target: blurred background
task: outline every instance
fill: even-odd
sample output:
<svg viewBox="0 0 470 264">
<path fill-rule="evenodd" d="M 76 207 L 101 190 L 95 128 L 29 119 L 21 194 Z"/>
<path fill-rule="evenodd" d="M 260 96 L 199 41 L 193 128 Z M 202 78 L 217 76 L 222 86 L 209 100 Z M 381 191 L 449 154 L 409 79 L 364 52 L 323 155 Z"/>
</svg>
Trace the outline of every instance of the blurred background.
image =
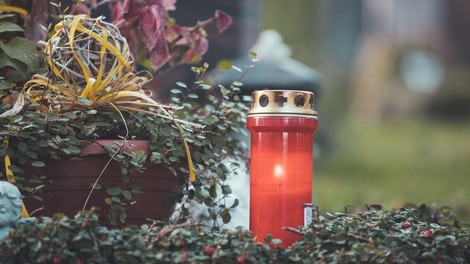
<svg viewBox="0 0 470 264">
<path fill-rule="evenodd" d="M 268 57 L 277 51 L 284 50 L 284 61 L 287 66 L 293 60 L 300 63 L 291 67 L 295 73 L 308 69 L 316 70 L 304 80 L 306 87 L 315 91 L 320 128 L 315 136 L 314 202 L 323 211 L 343 211 L 346 205 L 382 204 L 386 208 L 399 207 L 409 203 L 425 203 L 452 206 L 463 221 L 470 224 L 470 33 L 470 1 L 412 0 L 211 0 L 201 0 L 196 6 L 193 0 L 179 0 L 174 16 L 182 25 L 213 14 L 213 9 L 221 9 L 234 17 L 234 25 L 223 35 L 211 34 L 209 52 L 205 58 L 212 66 L 224 58 L 238 63 L 246 58 L 261 32 L 268 29 L 277 30 L 287 47 L 277 42 L 275 49 L 257 44 L 257 52 Z M 248 84 L 262 74 L 253 70 L 246 76 Z M 283 81 L 273 76 L 269 81 L 274 85 Z M 268 88 L 269 84 L 257 84 L 259 89 Z M 166 78 L 163 82 L 175 83 L 176 79 Z M 284 65 L 282 57 L 276 64 Z M 294 77 L 294 89 L 305 88 L 296 86 Z"/>
</svg>

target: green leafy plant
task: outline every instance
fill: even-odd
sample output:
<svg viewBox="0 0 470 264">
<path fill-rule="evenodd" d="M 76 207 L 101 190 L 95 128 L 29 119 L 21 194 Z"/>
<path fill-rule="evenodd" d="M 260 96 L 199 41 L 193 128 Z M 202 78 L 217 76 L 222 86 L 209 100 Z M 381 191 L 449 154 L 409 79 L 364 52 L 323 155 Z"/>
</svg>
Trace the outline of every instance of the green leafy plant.
<svg viewBox="0 0 470 264">
<path fill-rule="evenodd" d="M 47 69 L 52 72 L 49 76 L 35 75 L 24 90 L 20 87 L 1 90 L 0 97 L 5 103 L 0 106 L 0 111 L 4 116 L 0 120 L 0 137 L 4 147 L 0 149 L 0 165 L 6 168 L 6 173 L 0 171 L 0 179 L 12 179 L 9 174 L 14 175 L 15 184 L 21 189 L 25 196 L 40 199 L 42 190 L 49 183 L 47 175 L 24 175 L 25 167 L 47 167 L 43 157 L 58 159 L 74 159 L 80 157 L 81 148 L 100 139 L 114 139 L 119 140 L 144 139 L 149 141 L 150 153 L 124 150 L 118 142 L 106 148 L 111 158 L 121 164 L 122 184 L 106 189 L 109 197 L 104 200 L 110 205 L 110 218 L 112 223 L 124 222 L 127 215 L 125 209 L 134 203 L 133 194 L 141 192 L 140 188 L 132 183 L 132 176 L 144 170 L 149 163 L 163 164 L 176 176 L 186 175 L 185 180 L 194 172 L 198 177 L 188 181 L 175 201 L 182 204 L 177 208 L 181 212 L 179 220 L 183 221 L 190 214 L 188 200 L 207 205 L 209 214 L 217 228 L 219 215 L 223 223 L 230 221 L 230 209 L 237 206 L 238 201 L 226 205 L 226 199 L 231 193 L 231 189 L 225 182 L 228 176 L 237 173 L 232 170 L 232 164 L 246 153 L 245 148 L 236 135 L 243 131 L 246 106 L 237 95 L 239 88 L 235 85 L 228 87 L 213 87 L 204 82 L 203 77 L 208 68 L 206 64 L 192 68 L 196 77 L 193 85 L 177 83 L 171 105 L 163 107 L 151 100 L 133 79 L 109 79 L 118 86 L 114 86 L 99 83 L 102 64 L 92 66 L 92 59 L 109 62 L 110 58 L 92 53 L 88 56 L 79 56 L 72 50 L 82 39 L 65 40 L 64 45 L 71 43 L 72 51 L 58 54 L 57 58 L 46 57 Z M 165 58 L 151 58 L 152 69 L 160 69 L 167 61 L 173 66 L 179 63 L 193 62 L 195 57 L 204 55 L 205 49 L 191 43 L 205 42 L 204 28 L 214 21 L 222 32 L 231 22 L 231 18 L 222 12 L 216 12 L 215 17 L 191 28 L 177 27 L 166 12 L 172 8 L 171 1 L 113 1 L 115 8 L 124 10 L 116 20 L 123 27 L 130 23 L 137 23 L 139 30 L 133 32 L 145 35 L 143 43 L 154 41 L 150 34 L 169 34 L 167 47 L 186 46 L 181 51 L 183 55 L 178 59 L 177 50 L 172 48 L 172 52 L 154 53 Z M 52 55 L 55 51 L 50 47 L 59 43 L 59 35 L 64 32 L 89 32 L 77 17 L 59 16 L 59 25 L 52 41 L 46 44 L 46 54 Z M 115 55 L 114 51 L 102 35 L 95 38 Z M 79 79 L 93 73 L 94 66 L 98 77 Z M 25 107 L 13 99 L 25 97 Z M 151 48 L 145 52 L 155 52 L 154 48 L 161 48 L 161 43 Z M 72 11 L 89 6 L 72 6 Z M 13 108 L 18 110 L 13 114 L 4 115 Z M 99 188 L 99 184 L 91 183 L 89 188 Z M 116 98 L 127 100 L 124 106 Z M 80 58 L 75 65 L 69 60 Z M 124 78 L 133 72 L 122 72 Z M 98 101 L 108 97 L 113 101 Z M 148 28 L 148 20 L 152 21 L 152 27 Z M 68 78 L 64 72 L 73 72 Z M 117 56 L 121 64 L 124 57 Z M 115 44 L 122 48 L 124 42 Z M 84 45 L 90 46 L 88 38 Z M 66 55 L 71 57 L 62 62 Z M 54 4 L 61 10 L 61 4 Z M 184 160 L 190 160 L 185 166 Z"/>
<path fill-rule="evenodd" d="M 354 214 L 347 213 L 347 207 L 344 213 L 327 214 L 321 215 L 316 207 L 315 216 L 311 225 L 300 232 L 305 237 L 292 246 L 291 250 L 298 253 L 297 259 L 300 261 L 305 258 L 310 259 L 311 262 L 328 263 L 459 263 L 467 263 L 470 259 L 470 233 L 466 228 L 462 228 L 453 211 L 447 207 L 428 206 L 424 204 L 419 206 L 411 205 L 397 210 L 383 211 L 380 205 L 368 206 L 367 211 Z"/>
<path fill-rule="evenodd" d="M 423 205 L 395 210 L 372 210 L 353 214 L 347 213 L 340 213 L 320 215 L 316 208 L 314 222 L 309 226 L 299 231 L 299 241 L 288 248 L 282 247 L 278 239 L 267 236 L 264 242 L 257 242 L 249 231 L 241 229 L 212 232 L 210 227 L 200 224 L 185 224 L 170 225 L 158 222 L 140 227 L 127 227 L 120 230 L 100 226 L 97 216 L 93 211 L 80 213 L 73 219 L 60 215 L 19 224 L 0 244 L 0 262 L 5 263 L 235 263 L 240 264 L 247 263 L 468 263 L 470 259 L 470 234 L 467 229 L 457 226 L 452 210 L 447 208 Z"/>
<path fill-rule="evenodd" d="M 24 30 L 22 27 L 17 24 L 18 19 L 18 15 L 14 13 L 5 13 L 0 15 L 0 84 L 0 89 L 7 89 L 15 83 L 24 82 L 29 76 L 29 72 L 37 69 L 39 65 L 39 61 L 34 44 L 28 39 L 21 35 Z"/>
</svg>

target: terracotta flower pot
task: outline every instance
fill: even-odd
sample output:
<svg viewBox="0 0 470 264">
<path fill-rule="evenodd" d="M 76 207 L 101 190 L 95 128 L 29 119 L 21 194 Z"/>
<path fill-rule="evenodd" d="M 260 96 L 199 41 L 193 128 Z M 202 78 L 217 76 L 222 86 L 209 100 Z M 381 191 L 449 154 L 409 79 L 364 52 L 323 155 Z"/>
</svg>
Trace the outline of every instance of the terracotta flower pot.
<svg viewBox="0 0 470 264">
<path fill-rule="evenodd" d="M 41 168 L 30 167 L 26 169 L 25 175 L 46 175 L 49 182 L 45 187 L 42 202 L 29 198 L 25 198 L 25 205 L 29 212 L 42 208 L 31 216 L 51 216 L 55 213 L 63 213 L 71 217 L 82 209 L 94 183 L 110 158 L 103 146 L 113 144 L 117 140 L 100 140 L 81 148 L 82 159 L 70 159 L 56 160 L 49 158 L 43 158 L 46 166 Z M 168 219 L 175 206 L 175 197 L 180 191 L 184 182 L 183 178 L 173 175 L 164 165 L 147 164 L 146 168 L 143 173 L 135 173 L 131 178 L 130 184 L 136 182 L 140 184 L 142 193 L 132 193 L 132 199 L 137 202 L 126 209 L 127 217 L 126 224 L 139 224 L 148 223 L 147 218 L 154 219 Z M 120 162 L 112 161 L 108 166 L 99 180 L 100 189 L 94 189 L 85 209 L 89 209 L 93 206 L 99 208 L 103 224 L 109 224 L 107 217 L 109 210 L 109 205 L 105 203 L 105 199 L 110 196 L 107 192 L 108 187 L 122 187 Z M 148 146 L 148 141 L 138 140 L 129 140 L 124 147 L 129 149 L 149 151 Z"/>
</svg>

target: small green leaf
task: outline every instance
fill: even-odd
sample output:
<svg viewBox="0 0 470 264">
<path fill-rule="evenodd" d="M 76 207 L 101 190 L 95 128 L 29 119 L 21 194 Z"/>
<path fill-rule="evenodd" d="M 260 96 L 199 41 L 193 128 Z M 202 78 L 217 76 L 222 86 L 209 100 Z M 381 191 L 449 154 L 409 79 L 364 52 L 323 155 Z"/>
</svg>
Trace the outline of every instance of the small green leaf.
<svg viewBox="0 0 470 264">
<path fill-rule="evenodd" d="M 20 151 L 24 152 L 28 149 L 28 145 L 24 142 L 22 142 L 22 141 L 18 143 L 17 146 Z"/>
<path fill-rule="evenodd" d="M 187 88 L 187 85 L 185 83 L 181 82 L 177 82 L 176 85 L 182 87 L 183 88 Z"/>
<path fill-rule="evenodd" d="M 34 167 L 44 167 L 45 165 L 45 163 L 41 161 L 35 161 L 30 164 Z"/>
<path fill-rule="evenodd" d="M 158 152 L 152 152 L 152 154 L 150 158 L 150 161 L 155 164 L 160 164 L 162 161 L 162 154 Z"/>
<path fill-rule="evenodd" d="M 238 67 L 234 65 L 232 65 L 232 69 L 233 69 L 239 72 L 242 72 L 242 70 Z"/>
<path fill-rule="evenodd" d="M 237 199 L 235 199 L 233 203 L 230 207 L 231 208 L 236 208 L 239 204 L 239 200 Z"/>
<path fill-rule="evenodd" d="M 201 84 L 198 86 L 205 90 L 208 90 L 212 88 L 212 86 L 207 84 Z"/>
<path fill-rule="evenodd" d="M 2 14 L 0 14 L 0 20 L 6 19 L 4 20 L 6 20 L 10 18 L 16 17 L 16 14 L 6 13 Z M 0 0 L 0 5 L 4 5 L 4 3 L 5 5 L 4 0 Z"/>
<path fill-rule="evenodd" d="M 236 81 L 232 83 L 232 85 L 237 86 L 243 86 L 243 83 L 239 81 Z"/>
<path fill-rule="evenodd" d="M 132 193 L 129 191 L 126 190 L 122 192 L 122 194 L 126 200 L 127 199 L 128 201 L 132 200 Z"/>
<path fill-rule="evenodd" d="M 265 236 L 264 241 L 269 244 L 272 240 L 272 236 L 273 235 L 269 234 Z"/>
<path fill-rule="evenodd" d="M 49 143 L 48 140 L 40 140 L 39 142 L 39 146 L 43 148 L 48 146 Z"/>
<path fill-rule="evenodd" d="M 224 208 L 220 213 L 220 215 L 224 224 L 226 224 L 230 222 L 231 218 L 231 216 L 229 210 L 226 208 Z"/>
<path fill-rule="evenodd" d="M 16 24 L 12 22 L 7 21 L 4 21 L 0 22 L 0 33 L 7 32 L 22 32 L 24 31 L 23 28 Z"/>
<path fill-rule="evenodd" d="M 216 184 L 215 185 L 214 183 L 210 185 L 209 189 L 209 193 L 210 197 L 215 199 L 217 197 L 217 193 Z"/>
<path fill-rule="evenodd" d="M 84 105 L 91 105 L 93 102 L 92 101 L 82 97 L 78 97 L 77 100 Z"/>
<path fill-rule="evenodd" d="M 225 195 L 231 194 L 232 192 L 232 190 L 230 186 L 228 185 L 223 185 L 222 188 L 222 193 Z"/>
<path fill-rule="evenodd" d="M 81 151 L 79 147 L 73 145 L 68 147 L 67 148 L 68 152 L 71 154 L 79 154 Z"/>
<path fill-rule="evenodd" d="M 112 187 L 110 188 L 109 189 L 108 187 L 107 192 L 109 195 L 113 195 L 113 196 L 121 194 L 122 191 L 120 187 Z"/>
</svg>

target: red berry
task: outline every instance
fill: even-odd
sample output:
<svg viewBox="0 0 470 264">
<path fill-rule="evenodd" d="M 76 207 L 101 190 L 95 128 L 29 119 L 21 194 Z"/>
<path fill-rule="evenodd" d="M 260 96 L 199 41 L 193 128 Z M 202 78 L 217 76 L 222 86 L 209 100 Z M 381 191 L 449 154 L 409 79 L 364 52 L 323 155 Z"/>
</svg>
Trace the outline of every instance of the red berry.
<svg viewBox="0 0 470 264">
<path fill-rule="evenodd" d="M 55 264 L 61 264 L 62 262 L 60 257 L 56 256 L 54 258 L 53 256 L 52 263 Z"/>
<path fill-rule="evenodd" d="M 404 222 L 402 225 L 402 228 L 408 228 L 412 226 L 412 224 L 411 223 L 407 221 L 408 222 Z"/>
<path fill-rule="evenodd" d="M 179 256 L 184 260 L 187 260 L 188 256 L 188 254 L 187 253 L 183 253 Z"/>
<path fill-rule="evenodd" d="M 210 246 L 206 246 L 204 249 L 204 253 L 207 255 L 212 255 L 214 252 L 214 248 Z"/>
<path fill-rule="evenodd" d="M 245 262 L 245 258 L 243 257 L 238 257 L 237 259 L 237 263 L 240 264 L 244 264 Z"/>
<path fill-rule="evenodd" d="M 431 237 L 432 235 L 432 231 L 428 230 L 426 230 L 423 232 L 423 236 L 426 237 Z"/>
</svg>

